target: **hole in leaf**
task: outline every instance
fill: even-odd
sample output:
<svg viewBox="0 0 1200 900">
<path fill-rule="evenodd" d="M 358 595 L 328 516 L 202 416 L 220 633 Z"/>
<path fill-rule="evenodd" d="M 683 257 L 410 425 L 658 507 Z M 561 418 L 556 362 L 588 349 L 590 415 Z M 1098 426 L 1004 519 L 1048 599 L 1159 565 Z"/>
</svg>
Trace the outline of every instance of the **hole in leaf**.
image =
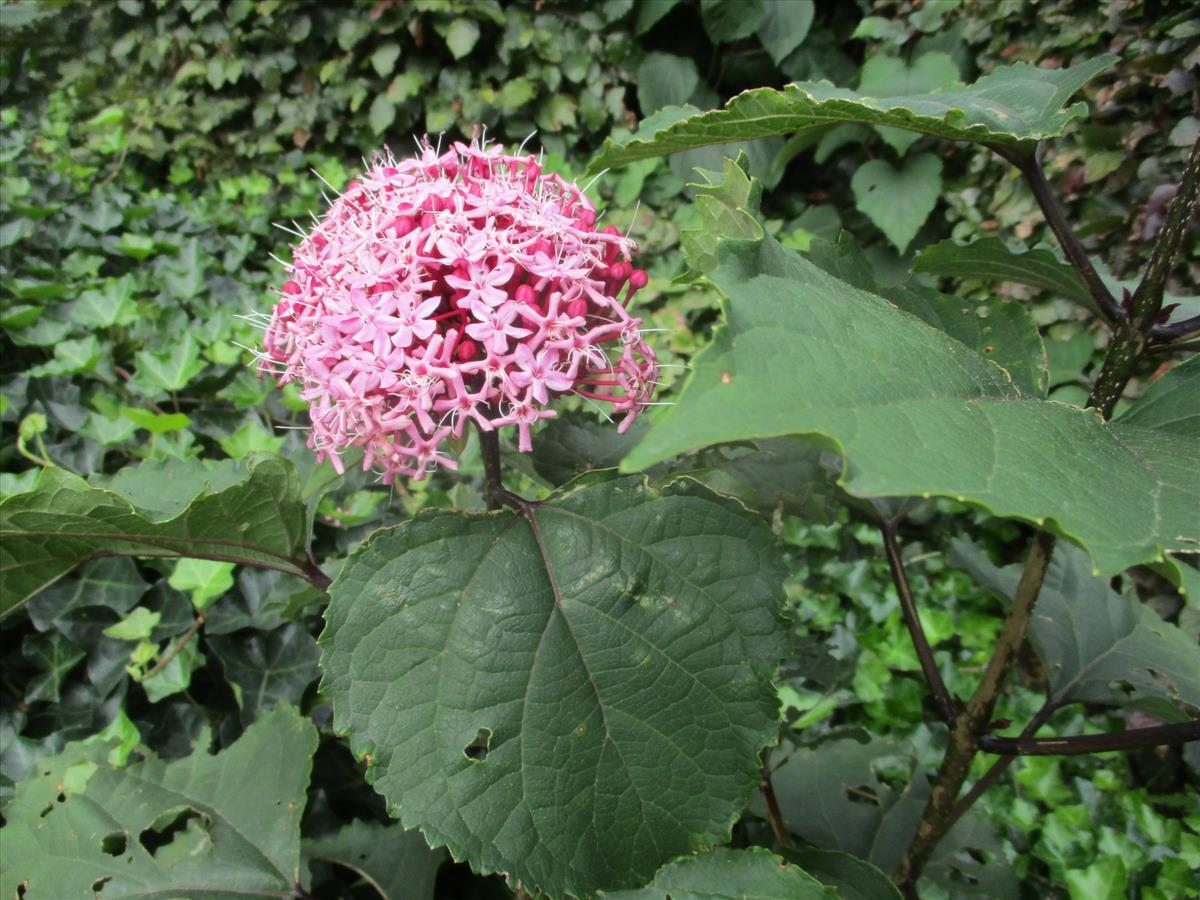
<svg viewBox="0 0 1200 900">
<path fill-rule="evenodd" d="M 114 832 L 105 836 L 101 842 L 101 850 L 108 855 L 116 857 L 121 855 L 126 851 L 128 835 L 124 832 Z"/>
<path fill-rule="evenodd" d="M 45 808 L 40 812 L 40 817 L 44 818 L 52 811 L 54 807 L 54 803 L 52 802 L 47 804 Z"/>
<path fill-rule="evenodd" d="M 151 855 L 155 855 L 158 850 L 173 842 L 177 836 L 184 832 L 193 820 L 203 823 L 203 817 L 191 808 L 178 808 L 164 813 L 139 835 L 139 842 Z"/>
<path fill-rule="evenodd" d="M 105 885 L 112 880 L 112 876 L 105 876 L 92 883 L 91 890 L 95 893 L 99 893 L 103 891 Z"/>
<path fill-rule="evenodd" d="M 23 900 L 25 898 L 27 890 L 27 882 L 22 882 L 17 885 L 17 891 L 16 895 L 19 900 Z"/>
<path fill-rule="evenodd" d="M 492 731 L 487 728 L 480 728 L 472 741 L 464 747 L 463 753 L 469 759 L 476 762 L 481 762 L 485 760 L 490 750 L 490 742 L 492 735 Z"/>
</svg>

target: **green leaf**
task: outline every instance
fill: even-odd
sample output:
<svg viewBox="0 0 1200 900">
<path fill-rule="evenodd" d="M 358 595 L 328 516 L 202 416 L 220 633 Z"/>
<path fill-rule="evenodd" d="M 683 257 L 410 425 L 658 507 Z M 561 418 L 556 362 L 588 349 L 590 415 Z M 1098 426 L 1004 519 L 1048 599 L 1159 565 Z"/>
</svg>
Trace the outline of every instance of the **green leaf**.
<svg viewBox="0 0 1200 900">
<path fill-rule="evenodd" d="M 304 626 L 288 624 L 270 632 L 247 630 L 234 635 L 210 636 L 206 641 L 220 660 L 230 683 L 238 687 L 237 698 L 244 723 L 250 723 L 264 712 L 279 704 L 299 705 L 307 688 L 320 676 L 317 666 L 319 651 L 315 642 Z"/>
<path fill-rule="evenodd" d="M 126 406 L 121 406 L 120 411 L 122 416 L 138 427 L 146 430 L 155 435 L 186 429 L 191 423 L 189 417 L 181 413 L 157 413 Z"/>
<path fill-rule="evenodd" d="M 639 36 L 644 34 L 649 30 L 678 4 L 681 0 L 643 0 L 637 6 L 637 19 L 635 25 L 634 33 Z"/>
<path fill-rule="evenodd" d="M 381 77 L 386 77 L 391 74 L 401 53 L 400 45 L 395 42 L 389 42 L 382 45 L 375 50 L 370 58 L 371 64 L 377 74 Z"/>
<path fill-rule="evenodd" d="M 859 288 L 882 296 L 900 308 L 945 333 L 1005 369 L 1026 397 L 1044 397 L 1048 388 L 1047 353 L 1036 324 L 1023 304 L 991 298 L 980 301 L 967 300 L 935 291 L 914 281 L 886 288 L 879 286 L 873 276 L 870 263 L 848 233 L 842 233 L 836 243 L 816 240 L 810 244 L 809 258 L 827 272 Z"/>
<path fill-rule="evenodd" d="M 157 703 L 170 696 L 184 692 L 190 687 L 193 672 L 205 665 L 205 659 L 195 642 L 190 641 L 169 659 L 162 669 L 152 675 L 141 680 L 141 684 L 151 703 Z"/>
<path fill-rule="evenodd" d="M 876 739 L 866 744 L 840 737 L 813 747 L 783 747 L 771 754 L 772 783 L 786 828 L 821 850 L 844 852 L 884 872 L 893 871 L 913 838 L 931 787 L 909 749 L 891 740 Z M 942 839 L 925 869 L 925 877 L 956 897 L 977 895 L 993 900 L 1016 896 L 1016 882 L 992 823 L 977 810 L 970 810 Z M 908 784 L 878 776 L 882 767 L 894 772 L 897 762 L 908 769 Z M 872 878 L 854 879 L 862 890 L 872 885 Z"/>
<path fill-rule="evenodd" d="M 774 63 L 778 65 L 795 50 L 802 45 L 811 27 L 815 13 L 815 3 L 811 0 L 768 0 L 765 7 L 765 15 L 757 30 L 758 38 Z"/>
<path fill-rule="evenodd" d="M 663 867 L 647 887 L 636 890 L 605 892 L 603 896 L 612 900 L 726 900 L 731 897 L 751 900 L 827 900 L 835 895 L 805 871 L 763 848 L 753 847 L 745 849 L 721 848 L 705 854 L 679 860 Z"/>
<path fill-rule="evenodd" d="M 709 448 L 686 458 L 681 466 L 672 469 L 672 475 L 685 474 L 702 482 L 719 493 L 735 497 L 768 517 L 781 512 L 815 521 L 831 521 L 837 505 L 834 479 L 828 459 L 837 457 L 813 441 L 804 438 L 783 437 L 736 445 Z"/>
<path fill-rule="evenodd" d="M 1054 551 L 1030 625 L 1032 639 L 1045 668 L 1054 704 L 1075 703 L 1137 704 L 1149 700 L 1168 700 L 1192 716 L 1200 712 L 1200 647 L 1180 629 L 1161 619 L 1151 608 L 1114 592 L 1107 579 L 1094 576 L 1085 552 L 1062 543 Z M 1019 564 L 997 569 L 972 542 L 959 537 L 952 542 L 951 563 L 969 571 L 981 584 L 1007 599 L 1015 592 L 1022 568 Z M 1150 708 L 1161 713 L 1161 703 Z"/>
<path fill-rule="evenodd" d="M 276 457 L 253 456 L 243 461 L 229 461 L 208 469 L 196 463 L 147 463 L 125 469 L 103 489 L 59 468 L 45 468 L 34 491 L 5 498 L 0 504 L 0 569 L 5 585 L 0 613 L 5 615 L 86 560 L 102 556 L 188 557 L 236 562 L 304 575 L 309 519 L 291 463 Z"/>
<path fill-rule="evenodd" d="M 151 236 L 131 233 L 123 233 L 115 246 L 118 251 L 137 260 L 143 260 L 153 255 L 157 252 L 155 241 Z"/>
<path fill-rule="evenodd" d="M 777 701 L 769 680 L 784 648 L 777 612 L 782 575 L 771 534 L 754 514 L 686 479 L 655 493 L 638 478 L 607 479 L 579 479 L 532 512 L 535 522 L 511 513 L 428 512 L 397 528 L 378 532 L 349 559 L 331 590 L 322 643 L 323 692 L 333 703 L 335 729 L 348 735 L 354 755 L 368 758 L 369 778 L 401 820 L 482 873 L 502 871 L 534 890 L 575 895 L 642 884 L 668 859 L 724 841 L 757 782 L 758 752 L 777 735 Z"/>
<path fill-rule="evenodd" d="M 1049 249 L 1011 250 L 1000 238 L 983 238 L 967 244 L 959 244 L 951 240 L 942 241 L 922 249 L 914 259 L 914 271 L 949 277 L 992 280 L 1022 284 L 1046 290 L 1057 296 L 1072 300 L 1096 311 L 1095 303 L 1075 270 Z"/>
<path fill-rule="evenodd" d="M 177 562 L 168 582 L 174 589 L 190 594 L 193 605 L 197 610 L 203 610 L 215 599 L 221 596 L 232 587 L 234 582 L 233 573 L 234 567 L 232 563 L 204 559 L 184 558 Z"/>
<path fill-rule="evenodd" d="M 858 91 L 861 95 L 883 98 L 895 96 L 921 96 L 955 84 L 959 77 L 958 67 L 948 54 L 940 52 L 923 53 L 911 66 L 900 59 L 878 55 L 871 56 L 863 65 Z M 900 157 L 920 138 L 920 134 L 893 127 L 876 125 L 875 129 Z"/>
<path fill-rule="evenodd" d="M 259 419 L 252 419 L 229 435 L 218 438 L 218 443 L 228 456 L 235 459 L 243 458 L 253 453 L 276 453 L 281 449 L 285 441 L 283 436 L 274 435 L 264 427 Z"/>
<path fill-rule="evenodd" d="M 1193 355 L 1153 382 L 1142 395 L 1118 420 L 1119 424 L 1153 428 L 1178 434 L 1185 437 L 1200 438 L 1200 403 L 1196 402 L 1200 394 L 1200 356 Z"/>
<path fill-rule="evenodd" d="M 104 629 L 102 634 L 120 640 L 131 641 L 148 640 L 161 619 L 161 614 L 140 606 L 135 608 L 120 621 Z"/>
<path fill-rule="evenodd" d="M 59 702 L 62 683 L 73 668 L 86 657 L 86 651 L 58 633 L 44 634 L 27 634 L 22 641 L 22 656 L 38 670 L 26 683 L 24 703 L 32 703 L 40 701 Z"/>
<path fill-rule="evenodd" d="M 648 433 L 621 466 L 632 472 L 700 446 L 792 434 L 815 434 L 831 443 L 846 459 L 840 485 L 858 497 L 946 495 L 983 507 L 999 516 L 1026 519 L 1085 545 L 1102 574 L 1112 574 L 1137 563 L 1159 560 L 1165 551 L 1194 551 L 1200 541 L 1200 443 L 1165 430 L 1104 423 L 1095 413 L 1051 402 L 1022 399 L 1005 373 L 980 355 L 882 299 L 830 276 L 767 236 L 760 241 L 722 241 L 721 266 L 709 276 L 725 295 L 726 322 L 709 346 L 693 359 L 694 369 L 676 405 L 655 418 Z"/>
<path fill-rule="evenodd" d="M 823 850 L 812 847 L 783 851 L 784 858 L 795 863 L 820 882 L 836 889 L 836 896 L 845 900 L 900 900 L 901 895 L 898 889 L 882 871 L 864 860 L 844 852 Z"/>
<path fill-rule="evenodd" d="M 655 51 L 646 55 L 637 71 L 637 84 L 638 102 L 643 115 L 649 115 L 666 106 L 685 104 L 691 99 L 700 83 L 700 77 L 695 63 L 691 58 Z"/>
<path fill-rule="evenodd" d="M 136 375 L 130 384 L 143 393 L 152 395 L 162 392 L 174 393 L 182 389 L 205 368 L 205 364 L 200 358 L 200 349 L 189 331 L 169 350 L 159 352 L 139 351 L 135 354 Z"/>
<path fill-rule="evenodd" d="M 751 35 L 756 31 L 766 14 L 766 5 L 763 0 L 701 0 L 701 18 L 705 32 L 715 44 L 729 43 Z"/>
<path fill-rule="evenodd" d="M 610 424 L 596 420 L 595 415 L 580 411 L 567 411 L 550 420 L 540 433 L 531 455 L 531 461 L 536 472 L 552 485 L 560 486 L 586 471 L 616 467 L 645 431 L 645 422 L 636 421 L 628 432 L 621 434 Z"/>
<path fill-rule="evenodd" d="M 1021 63 L 995 70 L 971 85 L 952 87 L 914 96 L 870 97 L 823 82 L 795 83 L 781 90 L 763 88 L 746 91 L 730 100 L 723 109 L 698 114 L 669 125 L 659 125 L 648 133 L 641 129 L 632 138 L 622 141 L 610 138 L 589 165 L 590 174 L 642 159 L 710 145 L 784 134 L 850 121 L 901 128 L 950 140 L 974 141 L 1009 148 L 1026 146 L 1061 135 L 1072 121 L 1086 115 L 1086 105 L 1080 102 L 1063 109 L 1065 102 L 1091 79 L 1118 61 L 1116 55 L 1106 54 L 1072 67 L 1052 70 Z"/>
<path fill-rule="evenodd" d="M 0 895 L 40 900 L 90 896 L 235 898 L 248 896 L 291 897 L 300 881 L 300 820 L 318 734 L 312 724 L 292 708 L 281 708 L 252 726 L 231 746 L 214 756 L 201 749 L 184 758 L 164 762 L 152 754 L 125 769 L 108 763 L 108 753 L 120 745 L 118 740 L 96 740 L 70 744 L 60 755 L 40 761 L 33 775 L 18 784 L 15 796 L 4 812 L 7 823 L 0 832 Z"/>
<path fill-rule="evenodd" d="M 368 121 L 373 132 L 378 135 L 386 131 L 392 124 L 395 118 L 396 110 L 394 103 L 384 94 L 378 94 L 373 101 L 369 112 Z"/>
<path fill-rule="evenodd" d="M 761 238 L 763 230 L 757 218 L 761 200 L 762 186 L 758 179 L 748 177 L 742 167 L 746 157 L 740 156 L 737 162 L 727 158 L 723 162 L 723 171 L 719 174 L 699 169 L 698 173 L 705 183 L 688 185 L 696 192 L 695 206 L 696 222 L 681 231 L 681 240 L 690 271 L 706 275 L 720 263 L 716 252 L 721 239 L 740 239 L 753 240 Z"/>
<path fill-rule="evenodd" d="M 855 171 L 851 184 L 856 205 L 888 238 L 902 255 L 934 208 L 941 193 L 942 160 L 932 154 L 923 153 L 903 161 L 899 171 L 886 161 L 877 159 L 866 162 Z"/>
<path fill-rule="evenodd" d="M 307 860 L 321 860 L 351 869 L 373 887 L 383 900 L 433 900 L 436 874 L 446 857 L 445 851 L 431 851 L 418 831 L 406 831 L 396 824 L 388 826 L 356 820 L 336 833 L 303 841 L 303 851 Z"/>
<path fill-rule="evenodd" d="M 479 39 L 480 33 L 479 27 L 473 20 L 462 18 L 456 18 L 447 28 L 444 35 L 447 45 L 456 60 L 461 59 L 469 54 Z"/>
</svg>

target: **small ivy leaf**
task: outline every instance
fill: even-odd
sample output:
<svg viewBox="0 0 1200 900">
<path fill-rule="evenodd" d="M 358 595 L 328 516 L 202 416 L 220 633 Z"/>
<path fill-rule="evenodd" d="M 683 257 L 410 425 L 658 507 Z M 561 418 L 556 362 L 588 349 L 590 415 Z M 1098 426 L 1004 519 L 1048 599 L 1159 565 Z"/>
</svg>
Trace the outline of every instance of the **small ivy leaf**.
<svg viewBox="0 0 1200 900">
<path fill-rule="evenodd" d="M 857 169 L 851 181 L 856 207 L 863 213 L 884 233 L 902 255 L 934 208 L 941 193 L 942 160 L 931 154 L 923 153 L 904 160 L 899 171 L 885 160 L 870 160 Z"/>
<path fill-rule="evenodd" d="M 379 531 L 349 559 L 333 586 L 322 637 L 323 692 L 333 703 L 335 729 L 348 734 L 355 755 L 369 758 L 369 779 L 404 823 L 485 873 L 501 871 L 532 889 L 575 896 L 645 883 L 669 858 L 723 841 L 757 783 L 758 754 L 777 734 L 778 702 L 769 678 L 784 649 L 778 613 L 783 575 L 771 534 L 757 515 L 687 479 L 653 492 L 638 478 L 583 477 L 570 484 L 527 517 L 510 513 L 429 512 L 393 529 Z"/>
<path fill-rule="evenodd" d="M 864 63 L 858 90 L 863 95 L 882 98 L 893 96 L 920 96 L 957 83 L 959 74 L 957 65 L 948 54 L 941 52 L 927 52 L 918 57 L 911 66 L 900 59 L 878 55 L 873 56 Z M 901 158 L 920 137 L 919 133 L 889 126 L 876 125 L 875 129 Z"/>
<path fill-rule="evenodd" d="M 292 896 L 300 875 L 300 821 L 318 734 L 312 724 L 291 707 L 282 707 L 248 728 L 239 740 L 215 756 L 200 748 L 186 758 L 164 761 L 152 755 L 126 768 L 114 765 L 110 753 L 121 750 L 126 740 L 118 736 L 69 744 L 59 756 L 41 760 L 31 775 L 19 783 L 6 811 L 7 824 L 0 830 L 0 895 L 35 900 L 91 896 L 101 891 L 116 896 Z M 197 746 L 208 746 L 207 736 Z"/>
<path fill-rule="evenodd" d="M 209 636 L 207 642 L 221 662 L 229 681 L 238 687 L 237 698 L 243 722 L 251 723 L 265 711 L 281 703 L 299 705 L 307 689 L 319 676 L 317 665 L 320 650 L 306 628 L 295 624 L 286 624 L 275 630 L 267 632 L 247 630 L 233 635 Z"/>
</svg>

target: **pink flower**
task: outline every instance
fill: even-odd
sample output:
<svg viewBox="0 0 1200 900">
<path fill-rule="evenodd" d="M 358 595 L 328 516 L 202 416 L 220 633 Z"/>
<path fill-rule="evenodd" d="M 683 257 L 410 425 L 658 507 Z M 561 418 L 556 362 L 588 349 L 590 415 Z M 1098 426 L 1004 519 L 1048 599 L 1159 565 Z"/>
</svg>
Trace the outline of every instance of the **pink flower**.
<svg viewBox="0 0 1200 900">
<path fill-rule="evenodd" d="M 557 397 L 570 394 L 608 403 L 623 414 L 622 431 L 651 399 L 659 367 L 626 305 L 647 278 L 628 261 L 634 245 L 613 228 L 595 231 L 596 211 L 577 187 L 542 171 L 535 157 L 503 155 L 502 148 L 471 143 L 441 154 L 426 144 L 417 158 L 399 161 L 379 155 L 360 179 L 347 187 L 308 236 L 299 243 L 265 337 L 260 367 L 278 376 L 280 384 L 296 382 L 310 410 L 309 446 L 342 472 L 341 452 L 354 445 L 364 450 L 364 468 L 377 468 L 388 484 L 398 475 L 419 479 L 438 466 L 457 467 L 439 448 L 450 435 L 460 436 L 468 420 L 484 430 L 515 426 L 521 451 L 530 451 L 535 423 L 556 414 L 546 407 Z"/>
</svg>

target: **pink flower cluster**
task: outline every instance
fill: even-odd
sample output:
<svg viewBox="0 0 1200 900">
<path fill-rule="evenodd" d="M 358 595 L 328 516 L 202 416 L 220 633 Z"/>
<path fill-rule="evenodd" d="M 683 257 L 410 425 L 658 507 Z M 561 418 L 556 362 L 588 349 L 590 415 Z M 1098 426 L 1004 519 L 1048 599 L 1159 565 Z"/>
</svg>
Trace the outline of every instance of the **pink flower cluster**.
<svg viewBox="0 0 1200 900">
<path fill-rule="evenodd" d="M 554 397 L 571 393 L 608 404 L 624 416 L 618 429 L 624 431 L 652 396 L 659 365 L 626 306 L 647 277 L 630 264 L 633 243 L 612 226 L 597 232 L 595 208 L 577 187 L 543 171 L 535 157 L 503 155 L 501 147 L 471 143 L 440 154 L 426 143 L 416 159 L 377 158 L 361 178 L 351 183 L 295 249 L 289 275 L 266 330 L 262 369 L 278 375 L 280 385 L 296 381 L 311 413 L 310 447 L 342 472 L 341 451 L 354 445 L 364 448 L 364 470 L 377 467 L 388 484 L 399 474 L 418 480 L 439 463 L 453 469 L 458 464 L 439 449 L 449 435 L 460 436 L 469 420 L 485 431 L 514 425 L 522 452 L 531 450 L 530 427 L 556 413 L 547 407 Z"/>
</svg>

